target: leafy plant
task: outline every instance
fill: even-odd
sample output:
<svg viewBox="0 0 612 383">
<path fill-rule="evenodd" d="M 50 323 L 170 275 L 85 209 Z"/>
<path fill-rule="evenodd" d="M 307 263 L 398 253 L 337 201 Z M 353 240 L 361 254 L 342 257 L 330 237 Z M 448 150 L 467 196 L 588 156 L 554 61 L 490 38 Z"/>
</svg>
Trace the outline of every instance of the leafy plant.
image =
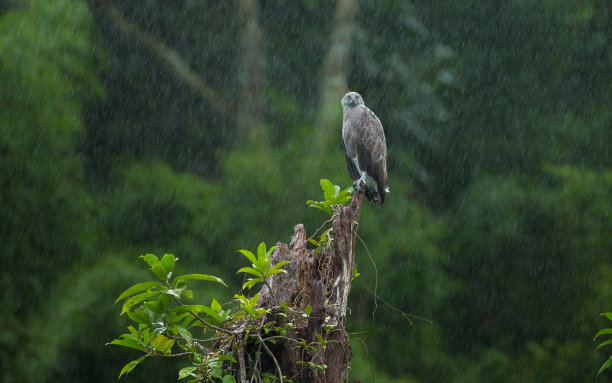
<svg viewBox="0 0 612 383">
<path fill-rule="evenodd" d="M 313 244 L 318 247 L 315 249 L 315 253 L 319 254 L 321 252 L 322 248 L 326 246 L 330 241 L 329 240 L 329 232 L 333 229 L 329 228 L 322 233 L 318 241 L 312 238 L 309 238 L 309 242 Z"/>
<path fill-rule="evenodd" d="M 206 323 L 198 314 L 203 312 L 209 315 L 216 323 L 220 323 L 224 314 L 214 299 L 211 307 L 200 305 L 183 305 L 180 298 L 193 298 L 193 291 L 186 289 L 190 280 L 210 281 L 226 285 L 219 277 L 203 274 L 194 274 L 180 275 L 171 280 L 177 259 L 171 254 L 165 254 L 160 261 L 154 254 L 148 254 L 141 257 L 149 266 L 149 270 L 161 281 L 142 282 L 132 286 L 123 292 L 114 303 L 125 300 L 120 315 L 126 314 L 138 327 L 128 326 L 129 333 L 122 334 L 119 338 L 107 343 L 122 346 L 145 352 L 143 356 L 126 364 L 121 371 L 119 377 L 131 371 L 141 362 L 149 356 L 175 356 L 172 351 L 175 345 L 183 349 L 188 354 L 198 355 L 193 338 L 188 328 L 194 325 L 195 318 L 200 318 L 202 322 Z M 175 303 L 171 308 L 171 302 Z"/>
<path fill-rule="evenodd" d="M 339 186 L 332 184 L 332 182 L 326 179 L 321 179 L 320 184 L 324 193 L 325 201 L 320 201 L 308 200 L 306 203 L 311 207 L 316 208 L 329 214 L 329 215 L 333 215 L 334 212 L 333 207 L 335 205 L 343 205 L 352 198 L 351 193 L 353 187 L 349 187 L 341 191 Z"/>
<path fill-rule="evenodd" d="M 612 366 L 612 354 L 605 363 L 604 362 L 597 373 L 597 377 L 604 371 L 608 369 Z M 612 328 L 605 328 L 595 333 L 594 340 L 598 338 L 603 335 L 608 335 L 612 334 Z M 612 344 L 612 338 L 601 342 L 597 347 L 598 351 L 600 348 L 608 346 Z M 600 314 L 605 317 L 612 322 L 612 312 L 608 312 Z"/>
<path fill-rule="evenodd" d="M 270 257 L 272 253 L 278 246 L 272 246 L 270 249 L 266 250 L 266 246 L 264 242 L 259 244 L 257 251 L 257 256 L 248 250 L 239 250 L 248 260 L 252 262 L 252 267 L 244 267 L 239 269 L 237 273 L 247 273 L 255 276 L 255 278 L 250 278 L 243 284 L 243 288 L 249 289 L 257 283 L 262 283 L 267 284 L 266 280 L 273 275 L 284 272 L 286 271 L 281 267 L 290 262 L 288 261 L 282 261 L 271 267 L 271 261 Z"/>
<path fill-rule="evenodd" d="M 275 373 L 261 371 L 260 357 L 265 353 L 276 362 L 276 358 L 266 343 L 275 343 L 279 340 L 294 342 L 305 351 L 304 355 L 313 357 L 302 362 L 305 367 L 320 370 L 325 367 L 314 362 L 316 355 L 327 346 L 328 341 L 321 337 L 309 344 L 302 340 L 287 338 L 287 331 L 295 327 L 295 320 L 303 320 L 310 315 L 312 308 L 309 304 L 302 312 L 282 301 L 274 310 L 258 307 L 259 293 L 252 296 L 236 294 L 233 301 L 223 306 L 213 297 L 209 306 L 198 304 L 186 304 L 183 300 L 195 298 L 188 286 L 191 281 L 203 281 L 225 284 L 221 278 L 205 274 L 191 274 L 172 276 L 178 258 L 166 253 L 161 259 L 151 253 L 141 257 L 158 280 L 138 283 L 125 290 L 114 302 L 124 301 L 120 315 L 126 314 L 134 323 L 126 327 L 128 331 L 107 344 L 131 348 L 145 354 L 126 364 L 120 371 L 119 378 L 130 372 L 144 360 L 150 357 L 183 357 L 189 359 L 190 364 L 178 372 L 178 379 L 192 378 L 188 383 L 205 382 L 235 383 L 238 376 L 259 374 L 259 382 L 289 381 L 278 367 Z M 263 242 L 258 245 L 257 255 L 247 250 L 239 250 L 252 263 L 250 267 L 242 267 L 238 272 L 254 275 L 242 286 L 248 290 L 258 283 L 268 284 L 269 277 L 286 271 L 282 268 L 289 261 L 283 261 L 273 265 L 270 257 L 276 246 L 267 249 Z M 255 348 L 254 356 L 247 361 L 234 354 L 243 355 L 247 346 Z M 282 326 L 272 319 L 276 315 L 286 318 Z"/>
</svg>

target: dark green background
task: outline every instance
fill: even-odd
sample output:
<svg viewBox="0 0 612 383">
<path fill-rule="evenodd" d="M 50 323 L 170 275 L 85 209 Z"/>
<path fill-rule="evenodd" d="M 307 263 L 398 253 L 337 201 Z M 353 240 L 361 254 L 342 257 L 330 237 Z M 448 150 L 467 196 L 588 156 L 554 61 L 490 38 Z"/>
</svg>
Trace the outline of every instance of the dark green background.
<svg viewBox="0 0 612 383">
<path fill-rule="evenodd" d="M 0 242 L 2 249 L 0 284 L 0 373 L 2 382 L 114 382 L 122 366 L 139 355 L 104 344 L 120 334 L 127 321 L 112 304 L 120 291 L 149 277 L 138 255 L 172 253 L 180 258 L 178 271 L 218 275 L 234 287 L 217 291 L 205 286 L 196 295 L 208 304 L 212 296 L 228 300 L 239 283 L 234 271 L 245 264 L 237 249 L 255 249 L 259 242 L 288 241 L 294 224 L 303 222 L 311 234 L 326 217 L 304 203 L 320 196 L 319 178 L 327 178 L 344 187 L 350 185 L 341 145 L 340 97 L 332 128 L 315 140 L 324 76 L 323 67 L 335 21 L 336 4 L 327 0 L 256 2 L 262 34 L 263 88 L 245 98 L 238 79 L 252 74 L 242 65 L 241 32 L 245 23 L 237 1 L 111 1 L 128 21 L 176 51 L 212 88 L 231 103 L 235 114 L 221 112 L 182 82 L 154 52 L 118 28 L 101 1 L 47 0 L 0 0 Z M 345 76 L 350 89 L 358 91 L 383 122 L 387 138 L 390 193 L 381 211 L 365 205 L 359 231 L 377 264 L 379 296 L 404 311 L 433 321 L 407 320 L 384 304 L 374 311 L 373 296 L 357 283 L 353 286 L 349 324 L 354 340 L 353 380 L 391 382 L 591 382 L 606 352 L 595 352 L 594 333 L 607 324 L 598 314 L 612 308 L 612 9 L 608 0 L 413 1 L 360 1 Z M 175 380 L 180 363 L 148 360 L 121 381 L 167 382 Z M 363 284 L 374 287 L 374 272 L 363 246 L 357 245 L 357 262 Z M 250 105 L 260 105 L 261 122 L 239 131 L 235 116 Z"/>
</svg>

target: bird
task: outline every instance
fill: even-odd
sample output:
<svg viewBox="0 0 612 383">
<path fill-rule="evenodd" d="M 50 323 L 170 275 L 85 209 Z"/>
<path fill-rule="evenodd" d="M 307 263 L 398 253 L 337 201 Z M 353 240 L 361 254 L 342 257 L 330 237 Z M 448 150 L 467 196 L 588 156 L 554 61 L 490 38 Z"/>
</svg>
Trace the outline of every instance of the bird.
<svg viewBox="0 0 612 383">
<path fill-rule="evenodd" d="M 349 175 L 354 180 L 353 187 L 355 191 L 363 191 L 369 200 L 379 207 L 383 205 L 385 198 L 385 193 L 389 192 L 387 181 L 387 171 L 386 167 L 387 153 L 386 142 L 383 127 L 378 117 L 366 106 L 360 94 L 356 92 L 349 92 L 344 95 L 341 102 L 343 110 L 342 140 L 345 151 L 345 156 Z"/>
</svg>

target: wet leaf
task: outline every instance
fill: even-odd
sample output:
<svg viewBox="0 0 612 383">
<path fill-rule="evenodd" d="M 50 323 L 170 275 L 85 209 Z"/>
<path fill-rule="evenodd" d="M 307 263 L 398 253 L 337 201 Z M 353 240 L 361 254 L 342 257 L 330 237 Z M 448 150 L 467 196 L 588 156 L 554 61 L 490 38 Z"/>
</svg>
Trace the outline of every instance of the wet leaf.
<svg viewBox="0 0 612 383">
<path fill-rule="evenodd" d="M 145 282 L 137 284 L 131 287 L 126 290 L 119 296 L 115 302 L 116 303 L 121 300 L 125 298 L 141 291 L 146 290 L 153 287 L 162 287 L 161 283 L 152 281 L 153 282 Z"/>
<path fill-rule="evenodd" d="M 128 373 L 132 371 L 138 364 L 148 357 L 148 355 L 144 355 L 144 356 L 130 362 L 123 367 L 119 375 L 118 379 L 122 377 L 123 375 Z"/>
</svg>

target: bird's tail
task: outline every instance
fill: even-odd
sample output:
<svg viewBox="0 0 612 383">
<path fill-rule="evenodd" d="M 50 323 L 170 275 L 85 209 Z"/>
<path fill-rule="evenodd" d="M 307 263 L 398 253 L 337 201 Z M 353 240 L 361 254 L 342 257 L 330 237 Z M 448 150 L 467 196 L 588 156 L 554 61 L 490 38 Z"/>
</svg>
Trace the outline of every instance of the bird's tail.
<svg viewBox="0 0 612 383">
<path fill-rule="evenodd" d="M 385 196 L 385 192 L 388 188 L 381 192 L 377 190 L 375 190 L 371 188 L 367 188 L 365 192 L 366 197 L 368 200 L 373 202 L 376 206 L 380 208 L 384 204 Z"/>
</svg>

